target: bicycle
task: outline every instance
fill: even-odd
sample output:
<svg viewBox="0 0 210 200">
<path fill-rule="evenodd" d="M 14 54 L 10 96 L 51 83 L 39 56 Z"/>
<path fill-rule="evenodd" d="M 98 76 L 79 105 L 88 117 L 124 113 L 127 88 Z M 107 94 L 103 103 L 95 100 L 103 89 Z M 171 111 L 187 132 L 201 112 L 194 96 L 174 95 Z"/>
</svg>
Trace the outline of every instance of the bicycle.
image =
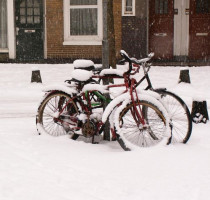
<svg viewBox="0 0 210 200">
<path fill-rule="evenodd" d="M 111 128 L 112 138 L 117 140 L 122 148 L 127 151 L 139 147 L 149 147 L 155 145 L 161 141 L 164 137 L 168 138 L 170 137 L 169 128 L 169 120 L 168 113 L 163 105 L 158 99 L 157 93 L 153 92 L 137 92 L 136 88 L 137 81 L 130 76 L 138 73 L 138 68 L 133 67 L 133 64 L 140 64 L 135 60 L 130 58 L 125 51 L 121 51 L 121 54 L 125 61 L 129 62 L 129 69 L 124 72 L 117 70 L 108 69 L 102 70 L 96 70 L 92 65 L 77 67 L 72 74 L 72 79 L 67 81 L 67 85 L 64 86 L 48 87 L 45 95 L 39 106 L 36 120 L 38 133 L 47 133 L 56 136 L 60 135 L 71 134 L 71 138 L 75 140 L 80 136 L 87 138 L 92 138 L 92 143 L 98 143 L 97 139 L 102 133 L 104 129 L 106 121 L 109 119 Z M 124 93 L 113 99 L 107 99 L 104 94 L 109 93 L 109 89 L 114 87 L 125 87 Z M 115 84 L 104 86 L 100 85 L 100 80 L 105 78 L 119 78 L 124 79 L 124 84 Z M 101 116 L 100 112 L 105 102 L 109 103 Z"/>
<path fill-rule="evenodd" d="M 148 73 L 151 65 L 147 62 L 154 56 L 154 54 L 150 54 L 147 58 L 135 61 L 139 64 L 134 64 L 136 68 L 142 67 L 144 72 L 144 76 L 140 79 L 136 85 L 138 87 L 145 79 L 147 82 L 147 86 L 144 90 L 151 90 L 156 92 L 160 94 L 162 100 L 167 108 L 167 110 L 170 114 L 170 122 L 171 136 L 172 136 L 169 141 L 169 143 L 175 143 L 179 142 L 183 143 L 187 143 L 191 135 L 192 129 L 192 120 L 190 112 L 187 106 L 183 100 L 177 95 L 170 91 L 169 90 L 168 92 L 166 88 L 160 88 L 154 89 L 153 87 Z"/>
</svg>

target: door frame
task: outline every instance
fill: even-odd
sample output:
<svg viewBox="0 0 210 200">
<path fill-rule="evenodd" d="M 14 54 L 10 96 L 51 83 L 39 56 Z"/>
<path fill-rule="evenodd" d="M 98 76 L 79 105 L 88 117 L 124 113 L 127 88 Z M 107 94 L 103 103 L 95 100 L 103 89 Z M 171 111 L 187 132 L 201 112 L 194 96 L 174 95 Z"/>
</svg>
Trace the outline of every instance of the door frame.
<svg viewBox="0 0 210 200">
<path fill-rule="evenodd" d="M 15 14 L 15 0 L 7 0 L 7 11 L 8 29 L 8 43 L 9 55 L 9 59 L 16 59 L 16 31 Z M 47 34 L 46 23 L 46 0 L 43 0 L 43 36 L 44 34 L 43 41 L 44 55 L 44 59 L 47 59 L 47 42 L 46 38 Z"/>
<path fill-rule="evenodd" d="M 178 6 L 178 0 L 174 0 L 174 9 L 178 9 L 178 13 L 182 12 L 181 13 L 181 15 L 175 15 L 174 13 L 174 51 L 173 53 L 175 58 L 183 60 L 188 58 L 189 54 L 189 39 L 190 35 L 189 34 L 189 24 L 190 20 L 189 19 L 190 13 L 189 7 L 190 9 L 190 0 L 180 0 L 180 4 Z M 183 1 L 184 1 L 184 5 L 183 6 Z"/>
<path fill-rule="evenodd" d="M 43 28 L 39 29 L 39 25 L 38 27 L 37 24 L 31 25 L 32 24 L 27 24 L 23 25 L 23 26 L 20 30 L 28 29 L 32 29 L 31 28 L 36 30 L 37 27 L 39 31 L 40 29 L 42 34 L 43 39 L 42 37 L 42 42 L 39 44 L 43 44 L 42 45 L 43 50 L 40 55 L 43 55 L 41 56 L 44 60 L 45 56 L 45 43 L 46 45 L 45 40 L 45 4 L 46 6 L 45 1 L 47 0 L 41 0 L 42 6 L 42 12 L 40 16 L 41 16 L 41 27 Z M 14 26 L 15 26 L 14 30 L 16 42 L 15 41 L 15 46 L 16 60 L 17 58 L 17 34 L 18 36 L 17 31 L 19 30 L 18 25 L 17 23 L 16 25 L 16 11 L 17 13 L 16 6 L 16 1 L 19 2 L 21 2 L 21 0 L 13 0 L 14 4 Z M 34 61 L 33 58 L 32 61 Z M 21 25 L 20 23 L 19 25 Z M 24 59 L 23 60 L 24 62 Z"/>
<path fill-rule="evenodd" d="M 15 59 L 16 57 L 16 44 L 15 27 L 15 19 L 14 15 L 15 13 L 14 4 L 14 0 L 7 0 L 7 21 L 8 25 L 7 23 L 8 29 L 8 43 L 9 55 L 9 59 Z"/>
</svg>

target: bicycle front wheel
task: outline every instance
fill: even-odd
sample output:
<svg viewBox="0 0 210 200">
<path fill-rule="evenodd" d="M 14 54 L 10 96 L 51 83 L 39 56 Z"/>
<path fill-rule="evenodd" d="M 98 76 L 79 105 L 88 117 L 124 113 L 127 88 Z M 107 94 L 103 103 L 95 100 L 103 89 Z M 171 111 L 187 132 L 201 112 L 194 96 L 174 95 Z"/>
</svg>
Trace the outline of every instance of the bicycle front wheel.
<svg viewBox="0 0 210 200">
<path fill-rule="evenodd" d="M 172 136 L 170 140 L 171 140 L 171 143 L 178 143 L 176 142 L 183 143 L 187 143 L 191 135 L 192 129 L 192 121 L 189 109 L 185 103 L 180 97 L 173 93 L 168 91 L 162 90 L 158 91 L 157 89 L 157 91 L 161 96 L 161 100 L 162 98 L 163 102 L 167 109 L 170 114 L 171 126 L 171 134 Z"/>
<path fill-rule="evenodd" d="M 138 112 L 142 113 L 145 123 L 145 125 L 144 125 L 137 123 L 133 116 L 133 111 L 134 105 L 131 103 L 126 105 L 125 107 L 119 115 L 118 117 L 119 121 L 119 126 L 117 126 L 117 133 L 123 141 L 124 141 L 125 145 L 121 142 L 119 142 L 122 148 L 126 150 L 125 147 L 127 148 L 144 147 L 148 147 L 153 146 L 159 143 L 166 135 L 167 126 L 166 123 L 166 119 L 162 113 L 158 108 L 158 107 L 151 103 L 143 100 L 136 102 L 136 107 L 138 110 Z"/>
</svg>

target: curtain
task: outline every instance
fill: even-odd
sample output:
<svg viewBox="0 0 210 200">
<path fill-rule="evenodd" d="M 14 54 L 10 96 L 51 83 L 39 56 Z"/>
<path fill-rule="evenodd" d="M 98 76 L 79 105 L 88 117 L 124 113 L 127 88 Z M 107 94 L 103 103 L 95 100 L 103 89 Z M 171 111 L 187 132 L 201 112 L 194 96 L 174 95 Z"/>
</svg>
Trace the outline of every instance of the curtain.
<svg viewBox="0 0 210 200">
<path fill-rule="evenodd" d="M 97 5 L 97 0 L 70 0 L 70 5 Z"/>
<path fill-rule="evenodd" d="M 7 48 L 7 0 L 0 0 L 0 48 Z"/>
<path fill-rule="evenodd" d="M 89 8 L 91 7 L 85 8 L 77 8 L 73 7 L 75 8 L 70 8 L 70 35 L 73 36 L 80 36 L 97 35 L 98 33 L 98 24 L 97 20 L 98 16 L 98 9 L 96 8 Z M 76 6 L 83 5 L 97 5 L 97 0 L 70 0 L 70 5 L 78 5 Z"/>
</svg>

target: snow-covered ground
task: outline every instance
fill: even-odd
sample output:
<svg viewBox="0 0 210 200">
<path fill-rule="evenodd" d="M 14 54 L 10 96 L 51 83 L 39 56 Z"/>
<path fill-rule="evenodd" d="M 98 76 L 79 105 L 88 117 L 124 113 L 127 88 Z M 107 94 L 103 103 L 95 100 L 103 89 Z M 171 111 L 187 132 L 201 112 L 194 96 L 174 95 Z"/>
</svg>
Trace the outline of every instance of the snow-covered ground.
<svg viewBox="0 0 210 200">
<path fill-rule="evenodd" d="M 69 78 L 73 67 L 69 64 L 61 65 L 37 65 L 41 71 L 43 84 L 30 84 L 31 70 L 36 65 L 10 64 L 0 64 L 0 179 L 0 200 L 123 200 L 206 200 L 210 198 L 210 123 L 204 124 L 194 124 L 191 138 L 187 144 L 180 144 L 142 149 L 138 151 L 124 152 L 116 142 L 101 142 L 98 146 L 80 141 L 72 141 L 66 136 L 56 138 L 46 135 L 39 136 L 36 131 L 35 122 L 36 109 L 43 94 L 41 91 L 44 86 L 51 84 L 58 84 Z M 180 95 L 186 102 L 191 109 L 192 99 L 199 99 L 207 100 L 209 114 L 210 112 L 210 67 L 196 67 L 190 68 L 191 84 L 178 84 L 180 67 L 152 67 L 150 74 L 154 87 L 166 87 Z"/>
</svg>

